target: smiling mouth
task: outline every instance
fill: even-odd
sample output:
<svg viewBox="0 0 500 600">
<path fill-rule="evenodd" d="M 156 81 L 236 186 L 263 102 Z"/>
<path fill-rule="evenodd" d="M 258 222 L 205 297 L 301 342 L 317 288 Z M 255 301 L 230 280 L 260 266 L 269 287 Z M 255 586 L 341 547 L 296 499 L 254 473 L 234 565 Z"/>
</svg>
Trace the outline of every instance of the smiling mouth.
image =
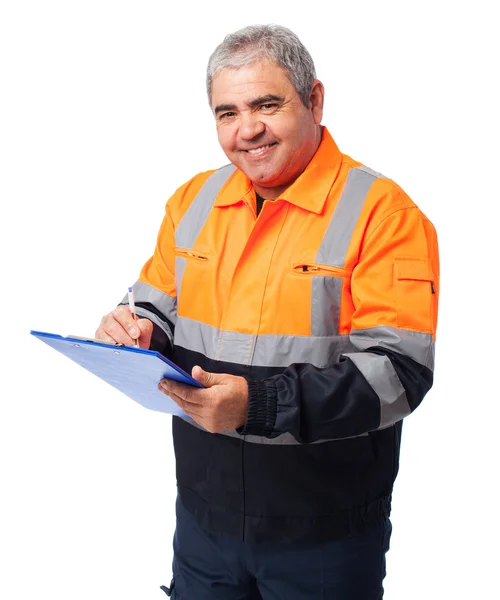
<svg viewBox="0 0 500 600">
<path fill-rule="evenodd" d="M 276 145 L 276 142 L 269 144 L 260 146 L 256 148 L 255 148 L 243 151 L 251 155 L 258 155 L 264 152 L 275 145 Z"/>
</svg>

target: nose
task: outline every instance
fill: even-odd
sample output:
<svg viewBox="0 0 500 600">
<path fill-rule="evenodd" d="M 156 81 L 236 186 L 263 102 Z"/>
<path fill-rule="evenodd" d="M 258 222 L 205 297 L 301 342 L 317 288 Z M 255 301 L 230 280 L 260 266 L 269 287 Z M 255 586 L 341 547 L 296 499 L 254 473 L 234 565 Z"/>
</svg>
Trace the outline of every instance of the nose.
<svg viewBox="0 0 500 600">
<path fill-rule="evenodd" d="M 265 125 L 260 119 L 258 114 L 253 113 L 242 113 L 240 119 L 239 135 L 241 139 L 248 141 L 253 139 L 261 134 L 265 131 Z"/>
</svg>

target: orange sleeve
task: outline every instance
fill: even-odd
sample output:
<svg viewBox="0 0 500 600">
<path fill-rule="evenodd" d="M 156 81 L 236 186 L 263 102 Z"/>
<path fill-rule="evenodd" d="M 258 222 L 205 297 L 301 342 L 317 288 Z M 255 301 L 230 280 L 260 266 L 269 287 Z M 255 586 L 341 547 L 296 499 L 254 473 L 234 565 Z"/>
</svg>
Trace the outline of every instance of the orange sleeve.
<svg viewBox="0 0 500 600">
<path fill-rule="evenodd" d="M 177 189 L 167 202 L 164 217 L 157 238 L 157 242 L 153 256 L 146 262 L 141 271 L 139 280 L 176 299 L 175 266 L 175 230 L 193 200 L 207 179 L 214 172 L 211 170 L 197 175 Z"/>
<path fill-rule="evenodd" d="M 353 272 L 351 286 L 354 311 L 351 323 L 353 329 L 362 330 L 379 326 L 387 326 L 429 334 L 435 338 L 437 323 L 437 315 L 439 288 L 439 263 L 437 237 L 434 227 L 421 211 L 412 203 L 384 217 L 372 230 L 362 247 L 358 263 Z"/>
<path fill-rule="evenodd" d="M 175 270 L 175 229 L 169 205 L 170 201 L 175 201 L 175 195 L 169 201 L 166 206 L 165 214 L 158 234 L 156 247 L 153 256 L 146 262 L 141 271 L 139 280 L 172 297 L 176 297 Z"/>
</svg>

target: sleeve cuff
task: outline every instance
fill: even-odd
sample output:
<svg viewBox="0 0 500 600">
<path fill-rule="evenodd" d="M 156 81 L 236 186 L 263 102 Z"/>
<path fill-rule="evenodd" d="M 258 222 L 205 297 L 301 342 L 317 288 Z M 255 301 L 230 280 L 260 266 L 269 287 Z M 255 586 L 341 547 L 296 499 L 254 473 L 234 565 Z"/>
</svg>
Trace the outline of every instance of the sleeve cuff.
<svg viewBox="0 0 500 600">
<path fill-rule="evenodd" d="M 255 435 L 267 437 L 276 437 L 277 433 L 274 432 L 277 412 L 277 392 L 275 382 L 269 380 L 247 381 L 249 398 L 248 413 L 246 425 L 235 430 L 241 435 Z"/>
</svg>

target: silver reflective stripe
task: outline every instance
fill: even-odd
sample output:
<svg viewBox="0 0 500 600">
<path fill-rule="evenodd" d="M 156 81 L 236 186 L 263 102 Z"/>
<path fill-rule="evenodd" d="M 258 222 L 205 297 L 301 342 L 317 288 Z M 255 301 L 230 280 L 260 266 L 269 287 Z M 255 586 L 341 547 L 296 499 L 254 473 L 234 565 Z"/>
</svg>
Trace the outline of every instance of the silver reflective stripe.
<svg viewBox="0 0 500 600">
<path fill-rule="evenodd" d="M 255 343 L 252 364 L 256 366 L 286 367 L 295 362 L 311 364 L 320 368 L 328 366 L 338 361 L 339 357 L 347 352 L 366 349 L 373 346 L 379 346 L 405 355 L 432 370 L 434 361 L 434 340 L 430 334 L 384 326 L 360 330 L 352 330 L 350 335 L 341 335 L 326 337 L 293 336 L 264 334 L 257 336 L 236 332 L 223 331 L 204 323 L 183 317 L 178 317 L 175 333 L 175 343 L 183 348 L 201 353 L 213 360 L 219 360 L 232 363 L 249 364 L 252 347 Z"/>
<path fill-rule="evenodd" d="M 162 313 L 171 323 L 175 325 L 177 318 L 177 299 L 164 293 L 150 285 L 140 281 L 136 281 L 133 286 L 134 294 L 134 299 L 136 303 L 150 303 Z M 137 307 L 136 311 L 139 316 L 149 319 L 160 327 L 166 334 L 169 340 L 173 343 L 171 328 L 155 314 L 146 309 L 141 307 Z M 125 296 L 121 303 L 128 306 L 128 296 Z"/>
<path fill-rule="evenodd" d="M 385 326 L 380 326 L 367 329 L 352 329 L 349 337 L 353 346 L 358 350 L 364 350 L 372 346 L 379 346 L 405 355 L 409 357 L 433 371 L 434 367 L 434 361 L 435 343 L 431 334 L 424 333 L 403 329 Z"/>
<path fill-rule="evenodd" d="M 178 256 L 175 256 L 175 276 L 177 296 L 179 297 L 181 293 L 181 287 L 185 269 L 187 262 L 187 258 Z"/>
<path fill-rule="evenodd" d="M 326 232 L 318 251 L 316 258 L 317 263 L 340 267 L 344 267 L 346 254 L 355 228 L 366 200 L 369 190 L 376 179 L 374 172 L 364 167 L 350 169 L 346 181 Z"/>
<path fill-rule="evenodd" d="M 341 297 L 343 279 L 335 276 L 313 276 L 312 286 L 311 307 L 311 336 L 330 336 L 338 334 Z"/>
<path fill-rule="evenodd" d="M 302 363 L 309 363 L 317 367 L 325 367 L 335 363 L 344 352 L 356 350 L 348 335 L 339 336 L 321 337 L 274 335 L 268 334 L 256 336 L 249 334 L 235 332 L 223 331 L 209 325 L 183 317 L 178 317 L 175 332 L 175 344 L 189 350 L 205 354 L 209 359 L 248 365 L 274 367 L 286 367 L 295 362 Z"/>
<path fill-rule="evenodd" d="M 159 319 L 157 315 L 147 310 L 140 307 L 136 307 L 136 312 L 139 317 L 146 318 L 154 323 L 164 331 L 171 345 L 173 346 L 173 336 L 172 332 L 166 323 Z"/>
<path fill-rule="evenodd" d="M 202 229 L 209 215 L 215 200 L 219 192 L 223 186 L 236 169 L 235 165 L 229 164 L 215 171 L 205 182 L 194 199 L 176 228 L 175 235 L 176 246 L 188 250 L 192 248 Z M 179 296 L 181 290 L 184 273 L 187 261 L 184 257 L 176 256 L 175 261 L 175 274 L 177 293 Z"/>
<path fill-rule="evenodd" d="M 376 178 L 386 178 L 386 176 L 364 165 L 357 167 L 357 169 L 365 172 L 372 175 Z"/>
<path fill-rule="evenodd" d="M 269 445 L 296 445 L 300 444 L 293 435 L 287 432 L 274 438 L 268 438 L 261 436 L 250 435 L 242 436 L 234 430 L 229 430 L 220 433 L 230 437 L 244 439 L 245 442 L 262 444 Z M 327 440 L 323 440 L 314 443 L 319 443 Z"/>
<path fill-rule="evenodd" d="M 177 299 L 162 292 L 156 288 L 146 283 L 139 281 L 133 284 L 134 296 L 135 303 L 150 303 L 162 313 L 169 321 L 175 325 L 177 317 Z M 128 305 L 128 297 L 126 296 L 122 302 Z"/>
<path fill-rule="evenodd" d="M 301 442 L 297 441 L 293 435 L 289 433 L 285 433 L 280 435 L 275 438 L 268 438 L 260 436 L 250 435 L 242 436 L 234 430 L 226 431 L 221 434 L 229 437 L 240 438 L 244 437 L 245 442 L 269 445 L 306 445 Z M 351 439 L 349 438 L 335 438 L 334 440 L 330 439 L 323 439 L 312 442 L 309 444 L 319 444 L 334 441 L 339 441 L 345 439 Z M 365 437 L 369 433 L 365 433 L 354 437 Z"/>
<path fill-rule="evenodd" d="M 206 181 L 194 199 L 176 228 L 175 235 L 176 245 L 181 248 L 191 249 L 199 235 L 207 219 L 217 195 L 223 186 L 236 169 L 234 165 L 230 164 L 223 167 L 214 172 Z"/>
<path fill-rule="evenodd" d="M 369 191 L 378 174 L 365 167 L 350 169 L 346 181 L 330 222 L 316 256 L 315 263 L 343 268 L 349 245 Z M 311 335 L 316 336 L 338 334 L 338 329 L 343 279 L 336 277 L 322 277 L 314 276 L 312 284 L 311 313 Z"/>
<path fill-rule="evenodd" d="M 251 435 L 243 436 L 234 430 L 229 430 L 216 434 L 243 440 L 241 441 L 252 443 L 280 446 L 285 445 L 305 445 L 304 443 L 298 442 L 294 436 L 289 433 L 285 433 L 275 438 L 268 438 L 260 436 Z M 182 419 L 193 426 L 206 432 L 206 430 L 190 418 L 180 416 Z M 319 444 L 332 441 L 339 441 L 345 439 L 352 439 L 350 438 L 336 438 L 333 440 L 328 439 L 316 440 L 310 444 Z M 365 437 L 369 435 L 367 432 L 354 437 Z"/>
<path fill-rule="evenodd" d="M 255 336 L 247 334 L 220 330 L 207 324 L 184 317 L 179 317 L 176 325 L 174 343 L 186 349 L 201 353 L 210 359 L 247 365 L 250 363 Z"/>
<path fill-rule="evenodd" d="M 347 351 L 353 351 L 354 349 L 348 335 L 323 336 L 319 337 L 275 335 L 268 334 L 257 336 L 254 356 L 252 364 L 258 366 L 286 367 L 294 363 L 308 363 L 320 368 L 328 367 L 338 361 L 341 355 Z"/>
<path fill-rule="evenodd" d="M 344 355 L 350 358 L 378 396 L 380 401 L 380 421 L 379 430 L 388 427 L 408 416 L 411 412 L 404 388 L 399 379 L 390 360 L 387 356 L 382 356 L 375 354 L 364 352 L 366 353 L 348 353 Z"/>
</svg>

